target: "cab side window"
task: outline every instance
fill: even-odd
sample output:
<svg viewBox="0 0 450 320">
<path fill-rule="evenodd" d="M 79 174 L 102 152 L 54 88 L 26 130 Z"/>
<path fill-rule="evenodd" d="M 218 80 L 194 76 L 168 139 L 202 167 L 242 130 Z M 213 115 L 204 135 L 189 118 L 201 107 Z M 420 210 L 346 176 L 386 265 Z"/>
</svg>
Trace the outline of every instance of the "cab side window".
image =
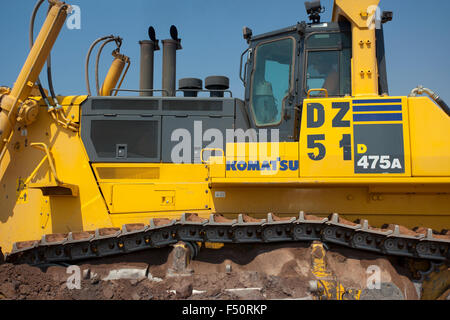
<svg viewBox="0 0 450 320">
<path fill-rule="evenodd" d="M 311 89 L 320 88 L 327 89 L 329 96 L 339 96 L 339 51 L 311 51 L 308 56 L 308 64 L 306 80 L 306 85 L 307 91 Z"/>
<path fill-rule="evenodd" d="M 351 94 L 351 43 L 350 34 L 344 33 L 317 33 L 310 36 L 307 40 L 307 60 L 305 80 L 306 93 L 311 89 L 326 89 L 329 96 L 343 96 Z M 320 95 L 320 92 L 314 92 L 313 95 Z"/>
</svg>

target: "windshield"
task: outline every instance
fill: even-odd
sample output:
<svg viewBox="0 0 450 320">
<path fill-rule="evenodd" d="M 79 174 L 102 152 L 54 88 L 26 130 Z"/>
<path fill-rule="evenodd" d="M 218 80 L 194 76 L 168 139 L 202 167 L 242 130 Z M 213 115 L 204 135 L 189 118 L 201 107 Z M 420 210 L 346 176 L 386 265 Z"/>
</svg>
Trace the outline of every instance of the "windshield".
<svg viewBox="0 0 450 320">
<path fill-rule="evenodd" d="M 283 101 L 290 91 L 292 70 L 294 39 L 290 38 L 269 42 L 258 46 L 256 50 L 256 61 L 254 71 L 250 103 L 255 119 L 256 125 L 263 126 L 274 125 L 280 123 L 283 106 Z"/>
</svg>

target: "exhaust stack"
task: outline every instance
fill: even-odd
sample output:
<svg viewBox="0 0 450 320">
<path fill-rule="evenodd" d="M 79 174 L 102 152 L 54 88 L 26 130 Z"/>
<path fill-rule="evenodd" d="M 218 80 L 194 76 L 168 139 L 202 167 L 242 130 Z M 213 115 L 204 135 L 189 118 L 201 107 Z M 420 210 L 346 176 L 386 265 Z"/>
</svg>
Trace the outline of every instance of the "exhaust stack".
<svg viewBox="0 0 450 320">
<path fill-rule="evenodd" d="M 158 42 L 160 41 L 156 39 L 155 31 L 153 27 L 150 26 L 148 32 L 150 40 L 145 40 L 139 41 L 141 53 L 140 60 L 140 90 L 153 90 L 154 70 L 154 51 L 160 50 Z M 153 96 L 153 91 L 141 91 L 139 96 Z"/>
<path fill-rule="evenodd" d="M 172 39 L 162 40 L 163 48 L 162 86 L 163 92 L 163 96 L 175 96 L 176 86 L 176 51 L 182 49 L 181 44 L 181 39 L 178 38 L 178 32 L 176 27 L 173 24 L 170 29 L 170 34 Z"/>
</svg>

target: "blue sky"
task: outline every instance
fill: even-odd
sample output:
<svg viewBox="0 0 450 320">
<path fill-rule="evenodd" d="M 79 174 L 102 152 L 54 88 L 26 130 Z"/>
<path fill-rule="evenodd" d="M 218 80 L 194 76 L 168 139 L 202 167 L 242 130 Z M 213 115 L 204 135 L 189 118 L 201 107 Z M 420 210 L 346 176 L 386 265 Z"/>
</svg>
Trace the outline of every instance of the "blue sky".
<svg viewBox="0 0 450 320">
<path fill-rule="evenodd" d="M 178 28 L 184 50 L 178 51 L 177 78 L 190 77 L 204 78 L 210 75 L 227 75 L 230 79 L 230 85 L 235 97 L 243 97 L 243 87 L 238 76 L 240 54 L 246 47 L 246 43 L 242 38 L 242 26 L 249 26 L 255 35 L 293 25 L 298 21 L 307 20 L 303 0 L 256 1 L 214 0 L 75 0 L 67 2 L 81 7 L 81 30 L 70 30 L 64 27 L 52 53 L 52 64 L 55 92 L 62 95 L 85 94 L 84 63 L 86 53 L 92 41 L 100 36 L 114 34 L 125 38 L 121 51 L 132 59 L 132 65 L 122 88 L 139 88 L 139 40 L 147 39 L 147 29 L 150 24 L 155 27 L 158 39 L 168 39 L 170 25 L 175 24 Z M 436 0 L 382 0 L 380 4 L 382 10 L 394 10 L 394 20 L 385 26 L 388 75 L 391 95 L 407 95 L 414 86 L 421 84 L 435 90 L 450 104 L 450 77 L 449 40 L 450 26 L 447 21 L 450 10 L 450 1 Z M 0 50 L 0 85 L 12 86 L 26 58 L 28 51 L 28 24 L 35 0 L 21 0 L 4 3 L 0 12 L 0 28 L 3 32 L 2 50 Z M 112 59 L 110 53 L 113 48 L 112 44 L 104 50 L 99 79 L 104 77 Z M 158 51 L 155 57 L 155 88 L 161 88 L 161 74 L 162 52 Z M 322 21 L 331 20 L 332 0 L 321 0 L 326 9 Z M 40 11 L 35 31 L 39 30 L 44 18 L 45 9 Z M 41 79 L 46 87 L 46 78 L 42 72 Z M 93 73 L 90 82 L 94 90 Z"/>
</svg>

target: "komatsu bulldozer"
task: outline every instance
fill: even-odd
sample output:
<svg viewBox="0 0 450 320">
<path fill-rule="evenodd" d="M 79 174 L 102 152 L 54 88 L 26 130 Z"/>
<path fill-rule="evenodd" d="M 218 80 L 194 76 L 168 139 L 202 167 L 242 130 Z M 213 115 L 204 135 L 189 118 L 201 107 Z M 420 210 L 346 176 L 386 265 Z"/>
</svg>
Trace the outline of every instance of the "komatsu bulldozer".
<svg viewBox="0 0 450 320">
<path fill-rule="evenodd" d="M 211 76 L 203 80 L 193 78 L 180 79 L 176 90 L 176 52 L 182 48 L 176 28 L 171 27 L 171 39 L 162 40 L 163 62 L 162 89 L 153 89 L 154 53 L 160 49 L 153 27 L 149 29 L 149 40 L 141 40 L 140 89 L 121 89 L 131 59 L 120 52 L 121 38 L 114 36 L 99 37 L 90 47 L 86 61 L 87 94 L 74 96 L 56 96 L 49 77 L 49 90 L 43 89 L 39 76 L 46 61 L 49 70 L 51 49 L 72 7 L 58 0 L 50 0 L 47 17 L 36 39 L 33 35 L 34 16 L 44 0 L 39 0 L 33 12 L 30 39 L 31 50 L 13 88 L 1 87 L 0 141 L 0 245 L 6 262 L 35 264 L 79 261 L 167 246 L 183 241 L 196 251 L 199 243 L 234 243 L 311 242 L 336 245 L 386 256 L 395 256 L 440 266 L 439 285 L 434 287 L 436 297 L 449 289 L 450 225 L 450 109 L 433 90 L 418 86 L 407 96 L 389 96 L 383 27 L 393 16 L 391 12 L 379 12 L 377 0 L 335 0 L 331 22 L 321 23 L 322 8 L 318 0 L 305 3 L 310 22 L 300 22 L 286 28 L 258 35 L 244 26 L 243 35 L 249 46 L 242 54 L 240 78 L 245 88 L 244 99 L 232 97 L 227 77 Z M 101 87 L 96 76 L 96 92 L 91 93 L 89 78 L 89 58 L 95 46 L 101 44 L 99 54 L 107 43 L 115 43 L 114 61 Z"/>
</svg>

